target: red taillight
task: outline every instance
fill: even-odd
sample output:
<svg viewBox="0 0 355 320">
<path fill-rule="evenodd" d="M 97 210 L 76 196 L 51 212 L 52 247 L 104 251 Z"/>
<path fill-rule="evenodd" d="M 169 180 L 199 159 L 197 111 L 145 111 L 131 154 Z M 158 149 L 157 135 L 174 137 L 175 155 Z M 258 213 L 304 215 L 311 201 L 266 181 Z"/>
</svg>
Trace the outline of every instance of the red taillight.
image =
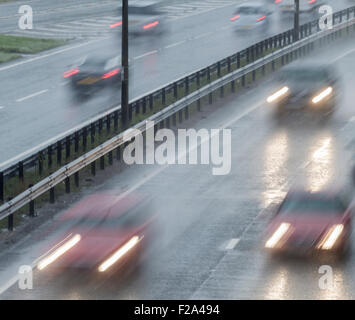
<svg viewBox="0 0 355 320">
<path fill-rule="evenodd" d="M 114 28 L 118 26 L 121 26 L 122 25 L 122 21 L 118 22 L 114 24 L 112 24 L 111 23 L 110 28 Z"/>
<path fill-rule="evenodd" d="M 311 0 L 307 2 L 310 4 L 315 3 L 317 1 L 315 0 Z"/>
<path fill-rule="evenodd" d="M 257 20 L 258 22 L 263 20 L 266 19 L 266 16 L 263 16 L 258 19 Z"/>
<path fill-rule="evenodd" d="M 274 3 L 278 3 L 282 2 L 282 0 L 275 0 Z"/>
<path fill-rule="evenodd" d="M 143 29 L 147 29 L 157 26 L 159 23 L 159 21 L 155 21 L 153 22 L 143 26 Z"/>
<path fill-rule="evenodd" d="M 68 78 L 78 73 L 79 73 L 79 69 L 78 68 L 74 68 L 74 69 L 64 72 L 64 78 Z"/>
<path fill-rule="evenodd" d="M 111 77 L 119 73 L 120 69 L 118 68 L 116 69 L 115 69 L 107 73 L 102 76 L 102 79 L 106 79 Z"/>
<path fill-rule="evenodd" d="M 237 15 L 235 16 L 231 18 L 230 17 L 230 21 L 234 21 L 238 19 L 239 17 L 240 19 L 240 15 Z"/>
</svg>

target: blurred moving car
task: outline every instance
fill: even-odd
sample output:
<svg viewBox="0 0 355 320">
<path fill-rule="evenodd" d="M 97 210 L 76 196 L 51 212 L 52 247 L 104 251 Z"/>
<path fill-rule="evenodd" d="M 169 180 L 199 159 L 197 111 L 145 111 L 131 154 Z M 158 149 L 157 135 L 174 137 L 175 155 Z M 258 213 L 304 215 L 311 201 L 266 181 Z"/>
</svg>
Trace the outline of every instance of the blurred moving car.
<svg viewBox="0 0 355 320">
<path fill-rule="evenodd" d="M 272 219 L 266 231 L 266 240 L 264 244 L 265 248 L 274 252 L 292 253 L 298 255 L 305 255 L 317 252 L 331 252 L 340 255 L 346 252 L 351 231 L 352 215 L 351 200 L 346 197 L 342 192 L 334 191 L 326 191 L 314 193 L 293 190 L 289 192 Z"/>
<path fill-rule="evenodd" d="M 37 267 L 40 271 L 47 270 L 71 270 L 76 269 L 93 271 L 99 273 L 114 272 L 130 263 L 137 263 L 139 258 L 143 253 L 152 238 L 152 226 L 156 216 L 150 205 L 150 198 L 140 195 L 130 195 L 122 198 L 118 196 L 104 193 L 91 195 L 66 212 L 60 221 L 60 227 L 68 230 L 60 236 L 39 260 Z"/>
<path fill-rule="evenodd" d="M 168 26 L 165 15 L 159 9 L 160 5 L 160 1 L 148 0 L 134 0 L 128 2 L 128 14 L 129 26 L 128 30 L 129 34 L 134 36 L 149 35 L 159 35 L 164 33 L 168 30 Z M 118 21 L 120 22 L 115 23 L 110 26 L 112 28 L 122 26 L 122 21 Z M 120 8 L 120 14 L 122 13 L 122 9 Z"/>
<path fill-rule="evenodd" d="M 277 75 L 277 88 L 274 93 L 267 98 L 267 102 L 271 104 L 275 104 L 277 109 L 277 115 L 282 115 L 285 111 L 298 110 L 306 110 L 316 112 L 321 112 L 327 115 L 331 114 L 335 109 L 337 104 L 336 99 L 339 88 L 339 79 L 336 71 L 334 67 L 329 65 L 311 61 L 313 62 L 296 62 L 282 68 Z"/>
<path fill-rule="evenodd" d="M 119 55 L 102 55 L 92 54 L 94 55 L 89 55 L 81 60 L 78 64 L 74 66 L 63 74 L 64 78 L 69 79 L 73 91 L 76 98 L 81 99 L 88 96 L 105 87 L 110 87 L 116 90 L 120 91 L 121 87 L 121 78 L 122 74 L 121 70 L 120 59 Z"/>
<path fill-rule="evenodd" d="M 270 24 L 270 16 L 272 12 L 269 8 L 269 6 L 261 2 L 249 2 L 249 1 L 237 6 L 234 15 L 229 19 L 234 23 L 236 32 L 244 32 L 253 31 L 265 33 L 269 32 Z"/>
<path fill-rule="evenodd" d="M 319 9 L 321 6 L 326 4 L 326 1 L 320 0 L 300 0 L 300 23 L 304 23 L 316 20 L 321 16 Z M 293 21 L 295 12 L 295 0 L 277 0 L 279 5 L 280 15 L 282 20 L 289 20 Z"/>
</svg>

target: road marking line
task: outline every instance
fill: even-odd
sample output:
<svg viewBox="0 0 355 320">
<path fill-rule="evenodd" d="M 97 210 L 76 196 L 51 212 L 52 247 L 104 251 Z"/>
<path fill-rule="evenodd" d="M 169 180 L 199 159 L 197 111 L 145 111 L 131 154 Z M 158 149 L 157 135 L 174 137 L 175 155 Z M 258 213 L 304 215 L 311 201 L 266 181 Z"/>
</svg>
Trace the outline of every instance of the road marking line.
<svg viewBox="0 0 355 320">
<path fill-rule="evenodd" d="M 170 48 L 175 47 L 186 42 L 188 40 L 182 40 L 184 41 L 177 42 L 172 44 L 165 47 L 166 49 Z"/>
<path fill-rule="evenodd" d="M 132 59 L 136 60 L 150 55 L 155 54 L 159 51 L 155 50 L 154 50 L 149 52 L 148 52 L 142 55 L 138 56 Z"/>
<path fill-rule="evenodd" d="M 47 89 L 40 91 L 27 96 L 16 100 L 16 102 L 21 102 L 36 96 L 40 95 L 49 91 L 50 90 Z"/>
<path fill-rule="evenodd" d="M 227 250 L 233 250 L 238 243 L 239 243 L 240 239 L 238 238 L 233 238 L 235 239 L 231 239 L 228 243 L 225 248 Z"/>
<path fill-rule="evenodd" d="M 202 34 L 194 37 L 194 39 L 198 39 L 208 36 L 212 34 L 211 32 L 207 32 L 207 33 Z"/>
</svg>

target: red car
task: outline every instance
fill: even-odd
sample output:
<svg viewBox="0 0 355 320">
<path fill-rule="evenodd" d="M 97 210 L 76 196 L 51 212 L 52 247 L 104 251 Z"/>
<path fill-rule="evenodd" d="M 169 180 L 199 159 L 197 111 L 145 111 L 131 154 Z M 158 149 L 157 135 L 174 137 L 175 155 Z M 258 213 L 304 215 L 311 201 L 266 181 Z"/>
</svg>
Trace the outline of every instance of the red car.
<svg viewBox="0 0 355 320">
<path fill-rule="evenodd" d="M 268 250 L 275 252 L 284 252 L 293 253 L 298 255 L 325 252 L 331 252 L 341 254 L 346 251 L 351 232 L 352 214 L 350 204 L 350 200 L 345 199 L 342 193 L 333 191 L 312 193 L 304 191 L 290 191 L 278 209 L 267 229 L 264 246 Z"/>
<path fill-rule="evenodd" d="M 149 198 L 135 195 L 131 195 L 122 197 L 109 194 L 95 194 L 78 203 L 60 218 L 60 228 L 70 225 L 63 234 L 38 261 L 37 267 L 40 271 L 52 268 L 61 270 L 66 268 L 95 270 L 96 272 L 103 273 L 119 268 L 128 262 L 137 259 L 148 243 L 152 235 L 152 224 L 157 217 L 150 208 L 150 202 Z"/>
</svg>

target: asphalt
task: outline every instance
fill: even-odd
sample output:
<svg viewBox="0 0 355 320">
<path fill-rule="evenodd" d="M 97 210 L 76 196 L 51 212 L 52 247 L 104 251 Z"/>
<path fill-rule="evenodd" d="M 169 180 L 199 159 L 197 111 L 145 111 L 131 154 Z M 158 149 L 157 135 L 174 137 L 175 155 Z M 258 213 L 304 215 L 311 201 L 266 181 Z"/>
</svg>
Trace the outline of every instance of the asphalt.
<svg viewBox="0 0 355 320">
<path fill-rule="evenodd" d="M 125 192 L 147 193 L 153 197 L 156 209 L 161 215 L 155 243 L 141 265 L 129 275 L 125 277 L 116 276 L 105 280 L 66 273 L 59 276 L 51 273 L 44 275 L 35 270 L 33 290 L 18 290 L 16 282 L 6 290 L 5 283 L 15 275 L 20 264 L 29 264 L 38 257 L 39 248 L 46 245 L 62 231 L 55 221 L 51 221 L 29 235 L 8 252 L 4 252 L 0 260 L 1 299 L 213 299 L 355 299 L 354 271 L 355 262 L 353 249 L 346 260 L 273 259 L 262 250 L 262 234 L 274 210 L 292 185 L 301 184 L 312 190 L 347 184 L 355 156 L 354 150 L 355 114 L 353 107 L 354 96 L 353 92 L 355 47 L 350 43 L 319 52 L 314 59 L 325 59 L 338 68 L 341 75 L 343 89 L 337 112 L 327 122 L 316 117 L 293 113 L 280 122 L 273 117 L 273 110 L 265 101 L 273 82 L 265 80 L 240 96 L 232 96 L 205 110 L 192 125 L 196 129 L 228 128 L 232 130 L 232 165 L 230 174 L 219 176 L 212 175 L 212 165 L 171 165 L 167 167 L 151 166 L 133 166 L 116 175 L 112 173 L 106 182 L 85 193 L 104 191 L 119 195 Z M 323 290 L 318 286 L 321 275 L 318 269 L 323 265 L 332 266 L 334 277 L 334 287 Z M 351 243 L 355 241 L 353 233 Z"/>
<path fill-rule="evenodd" d="M 0 69 L 0 76 L 2 80 L 0 91 L 0 145 L 1 149 L 0 158 L 1 163 L 23 154 L 41 144 L 62 134 L 76 126 L 109 109 L 113 106 L 119 104 L 120 97 L 110 91 L 95 96 L 90 100 L 80 104 L 73 102 L 67 83 L 63 80 L 62 75 L 76 61 L 91 52 L 98 52 L 111 51 L 120 53 L 119 35 L 113 33 L 112 37 L 87 41 L 78 41 L 56 50 L 44 53 L 38 56 L 27 57 L 9 64 L 1 64 Z M 255 42 L 264 38 L 265 34 L 253 34 L 243 37 L 237 36 L 230 24 L 229 19 L 233 11 L 234 5 L 224 7 L 171 21 L 170 32 L 159 38 L 146 38 L 133 40 L 130 46 L 132 72 L 130 92 L 131 99 L 150 91 L 195 70 L 202 68 L 242 49 Z M 270 34 L 275 34 L 290 27 L 292 23 L 280 24 L 275 13 Z M 337 2 L 335 10 L 348 4 Z M 15 6 L 16 2 L 4 6 Z"/>
</svg>

